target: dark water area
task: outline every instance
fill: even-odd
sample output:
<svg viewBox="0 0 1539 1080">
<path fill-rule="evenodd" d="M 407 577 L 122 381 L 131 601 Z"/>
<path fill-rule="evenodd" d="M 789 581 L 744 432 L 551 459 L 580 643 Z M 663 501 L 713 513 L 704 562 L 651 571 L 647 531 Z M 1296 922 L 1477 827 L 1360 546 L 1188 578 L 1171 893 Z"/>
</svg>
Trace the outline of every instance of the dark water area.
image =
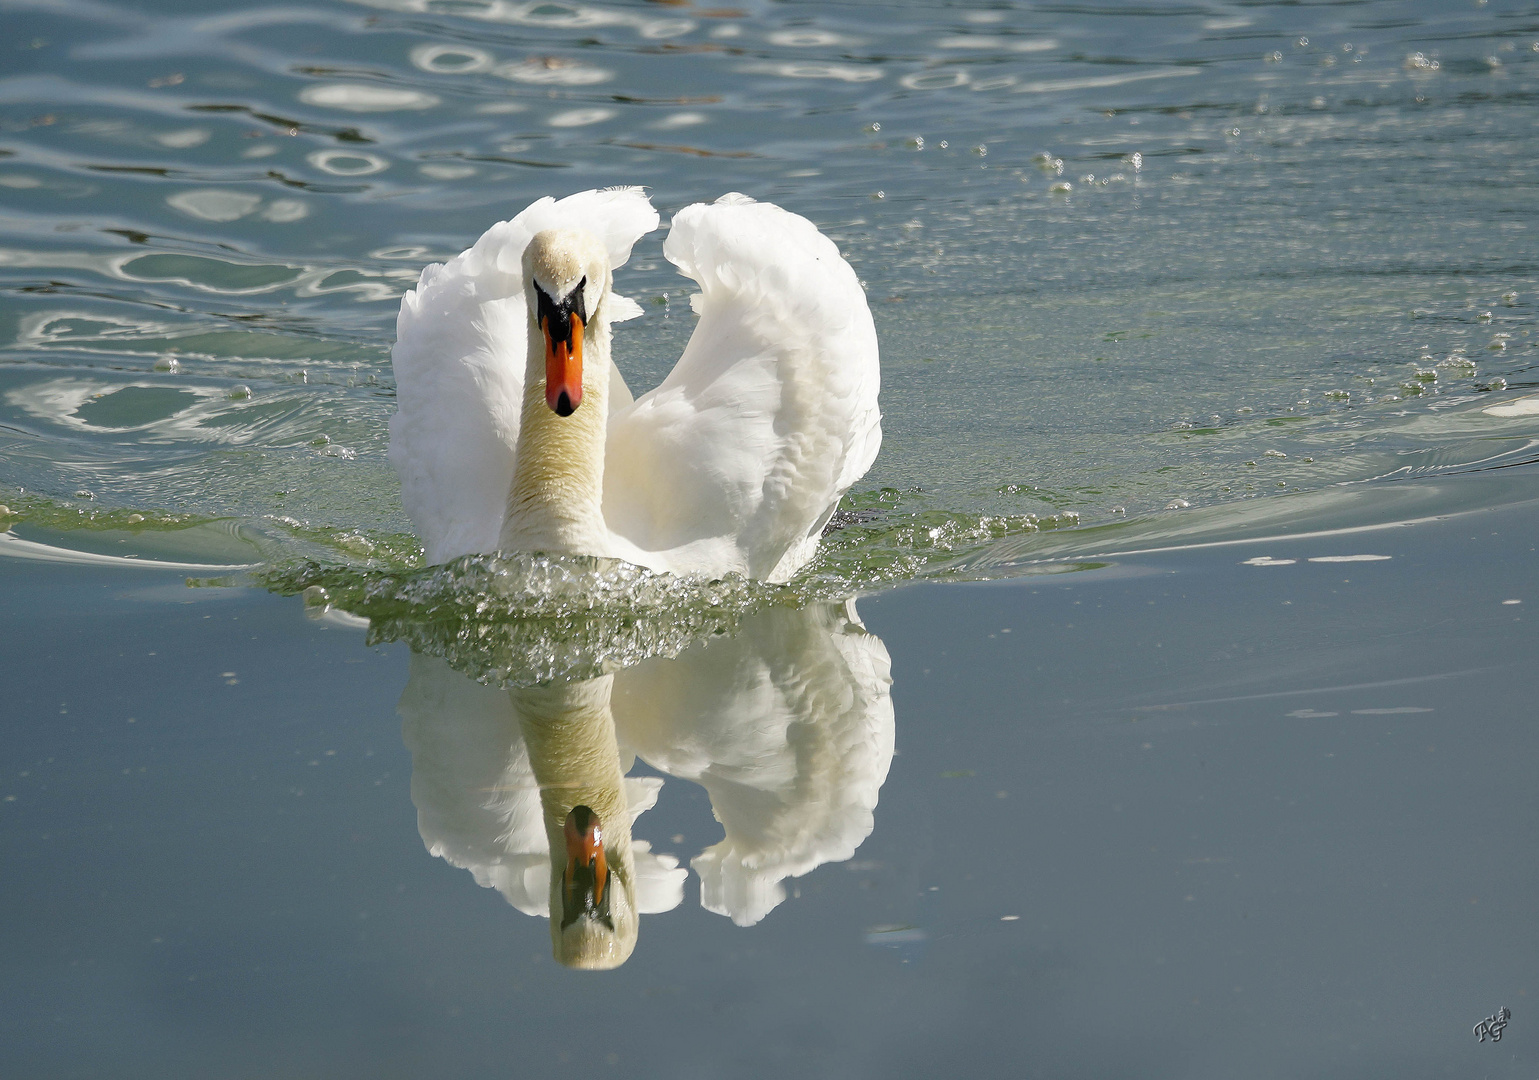
<svg viewBox="0 0 1539 1080">
<path fill-rule="evenodd" d="M 25 1077 L 770 1076 L 1534 1077 L 1535 604 L 1539 602 L 1539 266 L 1539 8 L 1527 0 L 1297 4 L 512 3 L 507 0 L 338 0 L 306 7 L 0 0 L 0 1075 Z M 419 274 L 540 196 L 644 184 L 665 221 L 615 277 L 646 313 L 616 332 L 616 360 L 637 392 L 661 380 L 693 329 L 687 287 L 661 255 L 671 214 L 734 189 L 805 215 L 836 242 L 865 285 L 881 343 L 884 446 L 811 566 L 785 587 L 678 579 L 611 564 L 527 555 L 426 568 L 386 457 L 396 309 Z M 615 970 L 569 971 L 549 914 L 560 893 L 559 791 L 613 803 Z"/>
<path fill-rule="evenodd" d="M 701 907 L 693 878 L 674 910 L 645 916 L 632 960 L 614 973 L 566 972 L 552 961 L 546 925 L 423 850 L 424 737 L 395 712 L 415 662 L 401 644 L 366 648 L 360 629 L 303 615 L 299 603 L 248 588 L 187 588 L 177 573 L 0 560 L 8 607 L 33 614 L 4 628 L 9 717 L 0 840 L 5 850 L 2 1051 L 8 1074 L 33 1076 L 538 1075 L 614 1068 L 645 1076 L 931 1076 L 981 1068 L 1016 1075 L 1525 1076 L 1535 1067 L 1531 1022 L 1535 832 L 1533 666 L 1535 487 L 1497 476 L 1469 478 L 1505 506 L 1407 526 L 1123 557 L 1092 569 L 994 583 L 916 586 L 861 599 L 858 613 L 891 660 L 895 745 L 870 834 L 853 857 L 784 881 L 785 899 L 750 927 Z M 632 774 L 665 777 L 655 806 L 636 819 L 635 836 L 686 860 L 721 835 L 708 790 L 642 759 Z M 1512 1015 L 1499 1045 L 1477 1042 L 1470 1028 L 1505 1005 Z"/>
</svg>

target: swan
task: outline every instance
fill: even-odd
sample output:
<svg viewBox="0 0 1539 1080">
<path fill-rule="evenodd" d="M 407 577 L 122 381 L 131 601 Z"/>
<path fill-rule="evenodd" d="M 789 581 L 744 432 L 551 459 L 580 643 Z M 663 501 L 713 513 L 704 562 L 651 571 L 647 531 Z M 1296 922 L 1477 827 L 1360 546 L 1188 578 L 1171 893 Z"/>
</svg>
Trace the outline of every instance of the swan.
<svg viewBox="0 0 1539 1080">
<path fill-rule="evenodd" d="M 659 386 L 634 400 L 611 355 L 613 324 L 641 315 L 639 304 L 613 291 L 613 272 L 660 219 L 642 190 L 631 186 L 540 199 L 445 264 L 430 264 L 401 302 L 393 357 L 398 408 L 391 420 L 389 458 L 401 480 L 403 505 L 433 565 L 472 553 L 531 551 L 619 558 L 657 571 L 786 581 L 809 561 L 842 494 L 869 469 L 881 443 L 878 340 L 863 289 L 832 241 L 803 217 L 736 193 L 676 213 L 663 250 L 666 258 L 701 287 L 690 303 L 700 319 L 678 363 Z"/>
</svg>

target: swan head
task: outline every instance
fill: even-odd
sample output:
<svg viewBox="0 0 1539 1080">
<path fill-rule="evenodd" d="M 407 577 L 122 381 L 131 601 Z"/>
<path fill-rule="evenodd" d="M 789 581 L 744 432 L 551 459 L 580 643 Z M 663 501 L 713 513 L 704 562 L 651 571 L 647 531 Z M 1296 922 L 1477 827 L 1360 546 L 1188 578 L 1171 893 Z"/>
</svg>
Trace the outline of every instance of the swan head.
<svg viewBox="0 0 1539 1080">
<path fill-rule="evenodd" d="M 580 406 L 583 394 L 583 352 L 584 330 L 598 314 L 599 308 L 610 287 L 611 270 L 606 248 L 592 233 L 581 229 L 551 229 L 536 233 L 524 251 L 523 265 L 530 316 L 545 340 L 546 404 L 561 417 L 569 416 Z M 592 373 L 607 379 L 606 371 Z"/>
<path fill-rule="evenodd" d="M 552 873 L 551 929 L 555 959 L 567 967 L 597 970 L 615 968 L 627 961 L 635 945 L 640 924 L 632 895 L 634 875 L 627 850 L 622 853 L 606 843 L 603 823 L 592 809 L 582 804 L 571 809 L 564 824 L 565 858 L 559 874 Z"/>
</svg>

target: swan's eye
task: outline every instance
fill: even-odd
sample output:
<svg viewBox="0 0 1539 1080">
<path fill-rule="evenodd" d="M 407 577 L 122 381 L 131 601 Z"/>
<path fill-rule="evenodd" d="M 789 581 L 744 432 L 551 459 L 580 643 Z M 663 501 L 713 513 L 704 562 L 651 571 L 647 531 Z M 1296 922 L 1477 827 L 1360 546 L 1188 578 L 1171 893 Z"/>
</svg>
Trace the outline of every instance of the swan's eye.
<svg viewBox="0 0 1539 1080">
<path fill-rule="evenodd" d="M 533 284 L 536 294 L 536 325 L 547 326 L 552 337 L 558 340 L 569 340 L 571 335 L 570 322 L 574 315 L 584 326 L 588 321 L 585 296 L 586 277 L 583 277 L 562 302 L 554 300 L 538 283 Z"/>
</svg>

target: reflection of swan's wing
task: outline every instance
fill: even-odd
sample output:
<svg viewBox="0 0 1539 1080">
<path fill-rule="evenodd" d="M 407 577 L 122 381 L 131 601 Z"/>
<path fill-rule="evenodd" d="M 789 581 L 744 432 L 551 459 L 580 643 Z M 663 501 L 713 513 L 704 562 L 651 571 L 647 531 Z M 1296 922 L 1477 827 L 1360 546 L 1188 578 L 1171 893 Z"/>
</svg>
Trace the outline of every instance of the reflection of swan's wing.
<svg viewBox="0 0 1539 1080">
<path fill-rule="evenodd" d="M 873 811 L 893 753 L 894 725 L 889 658 L 883 643 L 860 626 L 851 607 L 825 607 L 796 611 L 771 611 L 752 621 L 737 637 L 712 641 L 673 660 L 654 660 L 616 674 L 612 701 L 620 740 L 662 771 L 702 783 L 727 837 L 692 861 L 702 880 L 702 904 L 742 925 L 756 923 L 785 898 L 783 878 L 804 874 L 825 862 L 848 859 L 874 827 Z"/>
<path fill-rule="evenodd" d="M 687 871 L 679 867 L 679 860 L 674 855 L 653 853 L 649 842 L 632 837 L 631 845 L 634 867 L 634 898 L 637 911 L 641 914 L 654 914 L 672 910 L 682 902 Z M 624 783 L 630 817 L 633 824 L 639 815 L 655 806 L 664 780 L 656 777 L 626 777 Z"/>
<path fill-rule="evenodd" d="M 516 716 L 506 691 L 479 685 L 438 658 L 412 654 L 409 681 L 397 708 L 403 719 L 403 736 L 413 760 L 411 794 L 418 811 L 419 832 L 430 853 L 471 872 L 479 885 L 497 888 L 515 908 L 532 915 L 548 914 L 549 857 L 540 797 Z"/>
<path fill-rule="evenodd" d="M 398 411 L 391 421 L 390 460 L 401 479 L 403 503 L 432 563 L 496 548 L 513 471 L 528 350 L 527 315 L 521 256 L 535 233 L 555 227 L 584 227 L 605 244 L 613 268 L 626 263 L 633 243 L 658 225 L 658 216 L 639 187 L 582 192 L 558 201 L 542 198 L 514 218 L 491 227 L 474 246 L 446 263 L 426 266 L 416 289 L 402 297 L 393 356 Z M 607 301 L 611 322 L 641 313 L 633 302 L 611 295 Z M 617 371 L 612 372 L 612 399 L 616 404 L 630 400 Z"/>
<path fill-rule="evenodd" d="M 703 288 L 694 303 L 701 317 L 680 361 L 660 386 L 611 418 L 606 455 L 604 514 L 611 529 L 649 552 L 684 548 L 673 561 L 677 571 L 737 569 L 752 577 L 785 580 L 811 556 L 825 522 L 845 490 L 870 467 L 880 443 L 878 347 L 874 327 L 861 284 L 834 244 L 807 220 L 771 205 L 730 194 L 714 204 L 689 205 L 675 217 L 665 247 L 665 256 Z"/>
<path fill-rule="evenodd" d="M 506 691 L 479 685 L 438 658 L 412 654 L 408 684 L 399 703 L 404 739 L 413 759 L 411 795 L 418 810 L 419 832 L 430 853 L 471 872 L 479 885 L 496 888 L 518 911 L 548 917 L 550 876 L 549 851 L 540 796 L 519 722 Z M 645 914 L 670 910 L 682 901 L 685 873 L 673 856 L 652 853 L 645 842 L 634 841 L 636 909 Z M 662 781 L 656 778 L 628 778 L 624 783 L 632 819 L 655 804 Z"/>
</svg>

